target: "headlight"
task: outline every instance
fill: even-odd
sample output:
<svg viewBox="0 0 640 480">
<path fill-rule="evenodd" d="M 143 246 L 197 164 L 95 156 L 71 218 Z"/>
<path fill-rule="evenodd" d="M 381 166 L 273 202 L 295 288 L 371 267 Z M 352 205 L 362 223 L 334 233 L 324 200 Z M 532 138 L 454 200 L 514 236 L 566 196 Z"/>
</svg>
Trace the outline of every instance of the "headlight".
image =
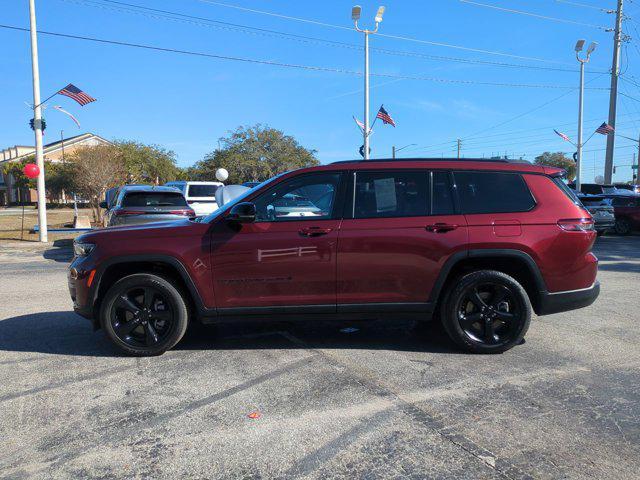
<svg viewBox="0 0 640 480">
<path fill-rule="evenodd" d="M 74 250 L 74 255 L 78 257 L 84 257 L 88 256 L 95 247 L 95 245 L 94 244 L 86 243 L 78 243 L 74 242 L 73 246 Z"/>
</svg>

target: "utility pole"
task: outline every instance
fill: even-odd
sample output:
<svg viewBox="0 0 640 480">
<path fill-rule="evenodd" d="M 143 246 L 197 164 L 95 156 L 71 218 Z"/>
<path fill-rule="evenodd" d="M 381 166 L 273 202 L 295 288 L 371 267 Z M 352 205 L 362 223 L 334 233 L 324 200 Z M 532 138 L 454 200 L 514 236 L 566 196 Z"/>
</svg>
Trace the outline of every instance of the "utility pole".
<svg viewBox="0 0 640 480">
<path fill-rule="evenodd" d="M 461 151 L 461 139 L 457 139 L 457 158 L 460 159 Z"/>
<path fill-rule="evenodd" d="M 364 33 L 364 60 L 365 64 L 364 71 L 364 108 L 363 151 L 363 156 L 364 160 L 369 160 L 369 138 L 370 134 L 369 119 L 369 35 L 377 33 L 380 24 L 384 13 L 385 7 L 379 7 L 375 18 L 375 30 L 359 29 L 358 24 L 361 14 L 361 7 L 357 5 L 352 8 L 352 19 L 354 22 L 356 31 Z"/>
<path fill-rule="evenodd" d="M 622 37 L 623 0 L 617 0 L 616 20 L 614 32 L 614 40 L 613 57 L 611 73 L 610 98 L 608 124 L 615 129 L 617 101 L 617 88 L 619 72 L 620 54 L 620 48 Z M 605 184 L 612 184 L 613 160 L 615 140 L 615 131 L 607 136 L 606 152 L 604 178 L 605 176 Z"/>
<path fill-rule="evenodd" d="M 32 67 L 33 91 L 35 147 L 36 161 L 40 171 L 37 180 L 38 210 L 39 238 L 39 242 L 47 242 L 48 238 L 47 231 L 46 199 L 45 190 L 45 174 L 43 156 L 42 129 L 42 113 L 40 97 L 40 89 L 38 57 L 37 36 L 35 4 L 35 0 L 29 0 L 30 24 L 31 47 Z"/>
</svg>

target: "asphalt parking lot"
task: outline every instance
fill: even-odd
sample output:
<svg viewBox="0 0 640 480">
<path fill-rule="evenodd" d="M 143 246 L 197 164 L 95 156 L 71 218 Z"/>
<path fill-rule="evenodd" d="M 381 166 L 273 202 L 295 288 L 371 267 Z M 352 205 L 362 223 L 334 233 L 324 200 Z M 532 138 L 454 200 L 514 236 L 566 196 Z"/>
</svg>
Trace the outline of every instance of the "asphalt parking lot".
<svg viewBox="0 0 640 480">
<path fill-rule="evenodd" d="M 604 237 L 597 240 L 602 292 L 598 302 L 588 309 L 534 319 L 524 344 L 500 356 L 476 356 L 458 353 L 438 328 L 417 327 L 410 322 L 331 323 L 299 324 L 275 323 L 193 329 L 177 348 L 160 357 L 139 359 L 121 356 L 100 331 L 93 332 L 88 322 L 72 313 L 66 283 L 67 249 L 19 251 L 0 247 L 0 478 L 386 478 L 616 478 L 637 478 L 640 467 L 640 294 L 640 237 Z M 344 327 L 358 328 L 356 332 L 342 333 Z"/>
</svg>

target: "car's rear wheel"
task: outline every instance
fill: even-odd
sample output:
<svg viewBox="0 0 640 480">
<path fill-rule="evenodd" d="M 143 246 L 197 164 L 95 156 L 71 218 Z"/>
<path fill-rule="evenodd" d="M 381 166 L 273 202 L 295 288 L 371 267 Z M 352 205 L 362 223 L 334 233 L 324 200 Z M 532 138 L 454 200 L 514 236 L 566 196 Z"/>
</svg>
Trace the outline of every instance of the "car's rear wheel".
<svg viewBox="0 0 640 480">
<path fill-rule="evenodd" d="M 188 310 L 184 299 L 180 291 L 164 278 L 151 274 L 135 274 L 123 278 L 115 283 L 108 291 L 102 303 L 100 318 L 102 327 L 113 342 L 120 348 L 130 354 L 140 356 L 149 356 L 162 354 L 178 343 L 185 333 L 188 322 Z"/>
<path fill-rule="evenodd" d="M 622 235 L 628 235 L 631 231 L 631 225 L 628 219 L 624 218 L 617 218 L 615 224 L 615 230 L 617 234 Z"/>
<path fill-rule="evenodd" d="M 454 284 L 453 290 L 448 294 L 442 309 L 441 319 L 444 327 L 451 339 L 464 350 L 475 353 L 501 353 L 520 343 L 528 330 L 532 313 L 531 303 L 525 290 L 514 278 L 501 272 L 488 270 L 483 270 L 467 274 L 459 278 Z"/>
</svg>

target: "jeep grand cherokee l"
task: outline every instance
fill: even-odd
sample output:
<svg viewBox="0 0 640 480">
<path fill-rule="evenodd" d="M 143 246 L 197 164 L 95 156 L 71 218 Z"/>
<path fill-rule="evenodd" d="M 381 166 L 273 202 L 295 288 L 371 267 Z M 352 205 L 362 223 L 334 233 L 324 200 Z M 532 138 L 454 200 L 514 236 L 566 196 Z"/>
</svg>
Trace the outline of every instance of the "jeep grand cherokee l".
<svg viewBox="0 0 640 480">
<path fill-rule="evenodd" d="M 107 229 L 78 236 L 68 280 L 75 311 L 91 320 L 119 347 L 135 356 L 160 354 L 178 343 L 190 322 L 208 323 L 271 318 L 287 319 L 409 317 L 424 320 L 438 317 L 455 343 L 469 352 L 494 353 L 506 351 L 523 340 L 533 312 L 542 315 L 589 306 L 598 296 L 597 258 L 590 252 L 596 237 L 592 218 L 561 179 L 562 169 L 501 161 L 416 159 L 398 161 L 349 161 L 288 172 L 256 186 L 205 218 Z M 315 205 L 314 215 L 296 215 L 295 201 L 291 214 L 274 215 L 275 204 L 284 209 L 291 197 L 303 198 Z"/>
</svg>

